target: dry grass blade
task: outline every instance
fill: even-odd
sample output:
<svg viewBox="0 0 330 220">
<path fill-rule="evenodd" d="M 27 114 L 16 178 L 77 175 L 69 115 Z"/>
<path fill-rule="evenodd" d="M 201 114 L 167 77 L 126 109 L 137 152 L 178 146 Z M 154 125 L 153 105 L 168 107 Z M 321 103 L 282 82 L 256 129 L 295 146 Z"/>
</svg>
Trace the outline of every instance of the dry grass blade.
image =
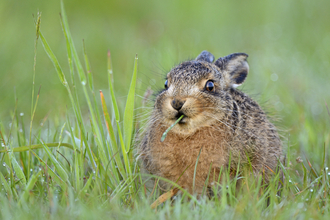
<svg viewBox="0 0 330 220">
<path fill-rule="evenodd" d="M 317 179 L 319 176 L 314 169 L 312 165 L 309 160 L 308 160 L 306 156 L 305 157 L 308 164 L 311 169 L 312 172 Z"/>
<path fill-rule="evenodd" d="M 154 209 L 161 204 L 177 194 L 179 190 L 178 188 L 174 188 L 168 192 L 165 193 L 160 196 L 156 201 L 152 203 L 150 207 L 153 209 Z"/>
<path fill-rule="evenodd" d="M 125 178 L 125 169 L 123 164 L 122 163 L 120 155 L 120 154 L 117 153 L 119 152 L 113 127 L 111 123 L 111 121 L 107 108 L 104 96 L 101 90 L 100 92 L 101 102 L 105 120 L 107 129 L 109 134 L 110 139 L 114 154 L 114 159 L 115 157 L 116 164 L 118 167 L 118 169 L 123 178 Z"/>
</svg>

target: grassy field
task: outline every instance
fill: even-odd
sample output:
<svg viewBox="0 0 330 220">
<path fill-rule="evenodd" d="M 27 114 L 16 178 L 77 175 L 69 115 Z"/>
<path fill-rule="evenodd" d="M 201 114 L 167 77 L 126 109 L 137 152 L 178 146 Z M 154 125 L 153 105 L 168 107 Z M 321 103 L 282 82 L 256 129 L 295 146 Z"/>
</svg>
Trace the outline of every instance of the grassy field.
<svg viewBox="0 0 330 220">
<path fill-rule="evenodd" d="M 330 208 L 329 202 L 330 190 L 329 150 L 330 136 L 330 95 L 329 86 L 330 58 L 329 3 L 324 1 L 254 1 L 206 1 L 202 3 L 191 1 L 122 1 L 114 2 L 64 1 L 66 14 L 58 1 L 32 1 L 28 4 L 16 1 L 0 1 L 0 8 L 0 25 L 0 65 L 3 69 L 0 73 L 0 171 L 0 219 L 99 219 L 103 218 L 130 219 L 211 219 L 221 217 L 225 219 L 264 219 L 268 218 L 299 219 L 328 219 Z M 246 177 L 246 183 L 240 191 L 235 190 L 236 179 L 221 183 L 220 197 L 209 200 L 185 193 L 171 202 L 166 202 L 154 209 L 149 206 L 159 197 L 159 189 L 145 188 L 145 180 L 151 177 L 141 174 L 136 160 L 134 137 L 137 129 L 145 123 L 144 117 L 152 103 L 143 108 L 143 96 L 148 87 L 155 91 L 163 87 L 165 73 L 181 61 L 195 57 L 203 50 L 209 50 L 216 58 L 235 52 L 245 52 L 249 54 L 250 73 L 241 89 L 257 100 L 274 117 L 279 119 L 274 122 L 281 130 L 287 160 L 282 168 L 285 178 L 279 195 L 277 188 L 279 176 L 275 176 L 269 187 L 263 188 L 259 180 Z"/>
</svg>

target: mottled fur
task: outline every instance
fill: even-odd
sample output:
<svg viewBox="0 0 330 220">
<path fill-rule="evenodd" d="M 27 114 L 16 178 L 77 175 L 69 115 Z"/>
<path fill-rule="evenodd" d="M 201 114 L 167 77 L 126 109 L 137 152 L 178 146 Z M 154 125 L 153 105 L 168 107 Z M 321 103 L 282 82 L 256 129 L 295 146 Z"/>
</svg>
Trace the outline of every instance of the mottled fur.
<svg viewBox="0 0 330 220">
<path fill-rule="evenodd" d="M 162 91 L 156 98 L 154 108 L 145 133 L 141 135 L 140 142 L 138 149 L 143 166 L 149 173 L 166 178 L 177 183 L 193 194 L 193 178 L 196 161 L 200 151 L 195 181 L 195 193 L 201 194 L 211 167 L 211 175 L 208 188 L 211 182 L 218 180 L 220 170 L 227 167 L 230 159 L 230 167 L 234 172 L 238 164 L 245 165 L 251 164 L 255 174 L 263 173 L 265 183 L 276 168 L 278 161 L 282 156 L 282 145 L 276 129 L 273 124 L 269 122 L 265 113 L 257 103 L 241 91 L 234 89 L 239 85 L 243 83 L 248 73 L 249 68 L 246 61 L 247 55 L 243 53 L 236 53 L 219 59 L 213 63 L 214 57 L 208 51 L 203 51 L 195 60 L 184 62 L 171 70 L 167 75 L 167 82 L 168 88 Z M 182 115 L 186 116 L 168 133 L 164 142 L 160 142 L 163 132 Z M 204 87 L 210 79 L 214 84 L 214 89 L 210 92 Z M 161 182 L 160 186 L 165 191 L 169 186 L 165 182 Z"/>
</svg>

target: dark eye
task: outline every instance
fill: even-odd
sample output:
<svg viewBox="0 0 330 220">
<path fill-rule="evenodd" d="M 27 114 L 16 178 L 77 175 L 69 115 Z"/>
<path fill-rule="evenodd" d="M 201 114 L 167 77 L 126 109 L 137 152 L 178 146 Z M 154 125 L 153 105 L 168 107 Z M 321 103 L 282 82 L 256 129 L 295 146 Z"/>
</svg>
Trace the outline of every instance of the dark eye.
<svg viewBox="0 0 330 220">
<path fill-rule="evenodd" d="M 207 81 L 205 85 L 205 89 L 208 91 L 213 91 L 214 89 L 214 85 L 213 81 L 209 80 L 210 81 Z"/>
<path fill-rule="evenodd" d="M 165 86 L 164 84 L 165 89 L 168 89 L 168 80 L 166 80 L 165 82 Z"/>
</svg>

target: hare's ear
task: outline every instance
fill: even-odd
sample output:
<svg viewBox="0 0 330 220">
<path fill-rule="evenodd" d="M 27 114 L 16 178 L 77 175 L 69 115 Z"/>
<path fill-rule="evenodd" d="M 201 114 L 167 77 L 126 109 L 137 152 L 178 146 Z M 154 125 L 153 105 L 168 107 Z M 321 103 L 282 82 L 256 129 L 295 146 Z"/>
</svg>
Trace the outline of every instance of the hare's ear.
<svg viewBox="0 0 330 220">
<path fill-rule="evenodd" d="M 247 76 L 249 70 L 249 66 L 246 60 L 248 56 L 247 54 L 243 53 L 234 53 L 227 56 L 219 58 L 220 59 L 216 60 L 215 65 L 219 67 L 224 73 L 229 75 L 230 81 L 231 86 L 236 87 L 241 85 L 245 80 Z"/>
<path fill-rule="evenodd" d="M 202 51 L 200 55 L 197 55 L 199 56 L 195 59 L 197 60 L 204 61 L 212 63 L 214 60 L 214 56 L 209 52 L 205 50 L 203 51 Z"/>
</svg>

